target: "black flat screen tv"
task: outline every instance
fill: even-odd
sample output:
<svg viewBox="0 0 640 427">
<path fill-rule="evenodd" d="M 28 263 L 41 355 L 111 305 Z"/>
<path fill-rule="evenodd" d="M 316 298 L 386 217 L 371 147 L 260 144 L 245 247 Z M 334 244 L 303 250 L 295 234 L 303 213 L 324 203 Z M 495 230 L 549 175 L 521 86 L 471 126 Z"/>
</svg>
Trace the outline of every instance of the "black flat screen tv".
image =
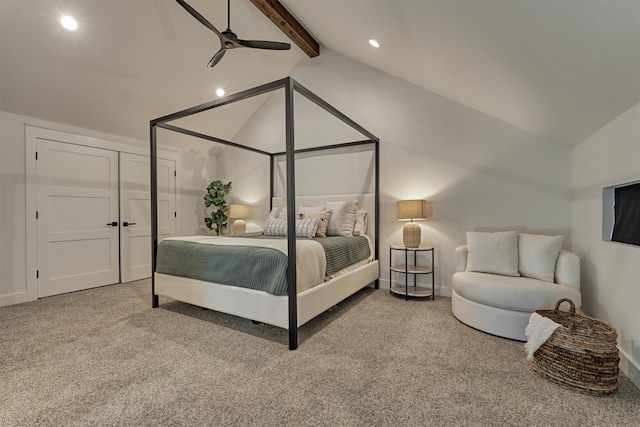
<svg viewBox="0 0 640 427">
<path fill-rule="evenodd" d="M 610 236 L 605 240 L 633 245 L 640 246 L 640 182 L 632 182 L 603 189 L 603 237 Z"/>
</svg>

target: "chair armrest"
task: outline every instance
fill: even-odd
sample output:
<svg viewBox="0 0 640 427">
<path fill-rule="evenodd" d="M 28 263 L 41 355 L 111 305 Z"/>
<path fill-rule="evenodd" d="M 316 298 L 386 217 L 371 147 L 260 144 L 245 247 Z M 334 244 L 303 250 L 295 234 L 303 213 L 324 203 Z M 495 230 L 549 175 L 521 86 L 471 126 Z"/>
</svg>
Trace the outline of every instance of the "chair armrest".
<svg viewBox="0 0 640 427">
<path fill-rule="evenodd" d="M 555 274 L 555 282 L 560 285 L 569 286 L 580 291 L 580 258 L 575 254 L 569 251 L 561 250 L 557 260 Z"/>
<path fill-rule="evenodd" d="M 463 245 L 456 248 L 455 253 L 456 262 L 455 266 L 456 268 L 456 272 L 463 272 L 466 270 L 468 251 L 467 245 Z"/>
</svg>

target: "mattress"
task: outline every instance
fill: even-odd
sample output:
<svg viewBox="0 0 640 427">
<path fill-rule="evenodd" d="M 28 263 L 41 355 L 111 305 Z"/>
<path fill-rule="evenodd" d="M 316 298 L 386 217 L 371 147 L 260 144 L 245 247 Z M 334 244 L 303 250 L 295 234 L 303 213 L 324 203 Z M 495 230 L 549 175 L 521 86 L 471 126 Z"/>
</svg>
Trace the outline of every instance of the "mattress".
<svg viewBox="0 0 640 427">
<path fill-rule="evenodd" d="M 286 295 L 288 291 L 287 274 L 287 238 L 268 237 L 190 236 L 165 239 L 159 245 L 157 255 L 156 272 L 210 282 L 259 290 L 275 295 Z M 351 266 L 357 266 L 371 259 L 370 242 L 366 236 L 345 237 L 340 235 L 331 237 L 310 239 L 296 239 L 297 292 L 301 292 L 323 282 L 326 278 L 342 273 Z"/>
</svg>

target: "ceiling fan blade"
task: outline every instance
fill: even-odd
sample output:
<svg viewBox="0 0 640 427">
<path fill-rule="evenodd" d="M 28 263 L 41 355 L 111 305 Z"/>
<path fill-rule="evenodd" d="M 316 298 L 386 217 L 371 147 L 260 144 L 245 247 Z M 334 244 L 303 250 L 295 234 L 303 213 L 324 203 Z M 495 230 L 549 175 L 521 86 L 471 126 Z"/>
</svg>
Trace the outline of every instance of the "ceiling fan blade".
<svg viewBox="0 0 640 427">
<path fill-rule="evenodd" d="M 289 50 L 292 46 L 288 43 L 269 41 L 244 40 L 237 40 L 236 42 L 243 47 L 264 49 L 275 50 Z"/>
<path fill-rule="evenodd" d="M 216 27 L 212 24 L 194 9 L 183 0 L 176 0 L 183 8 L 200 22 L 220 37 L 220 33 Z"/>
<path fill-rule="evenodd" d="M 227 49 L 226 48 L 222 48 L 214 55 L 206 67 L 210 67 L 209 68 L 213 67 L 222 59 L 225 54 Z"/>
</svg>

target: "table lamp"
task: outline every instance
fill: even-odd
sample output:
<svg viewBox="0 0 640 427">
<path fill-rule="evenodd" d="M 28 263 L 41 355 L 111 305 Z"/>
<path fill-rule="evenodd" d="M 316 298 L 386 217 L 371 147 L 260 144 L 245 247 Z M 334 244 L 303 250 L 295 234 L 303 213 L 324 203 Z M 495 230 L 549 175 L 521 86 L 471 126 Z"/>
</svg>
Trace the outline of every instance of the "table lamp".
<svg viewBox="0 0 640 427">
<path fill-rule="evenodd" d="M 421 230 L 419 225 L 413 222 L 415 220 L 426 220 L 429 215 L 428 208 L 426 200 L 402 200 L 397 202 L 397 220 L 409 220 L 410 222 L 405 225 L 403 229 L 403 242 L 406 247 L 411 248 L 416 248 L 420 246 L 421 240 Z"/>
<path fill-rule="evenodd" d="M 233 225 L 232 231 L 233 235 L 244 234 L 246 231 L 246 224 L 243 218 L 249 217 L 249 206 L 240 204 L 230 204 L 229 211 L 229 219 L 236 219 Z"/>
</svg>

